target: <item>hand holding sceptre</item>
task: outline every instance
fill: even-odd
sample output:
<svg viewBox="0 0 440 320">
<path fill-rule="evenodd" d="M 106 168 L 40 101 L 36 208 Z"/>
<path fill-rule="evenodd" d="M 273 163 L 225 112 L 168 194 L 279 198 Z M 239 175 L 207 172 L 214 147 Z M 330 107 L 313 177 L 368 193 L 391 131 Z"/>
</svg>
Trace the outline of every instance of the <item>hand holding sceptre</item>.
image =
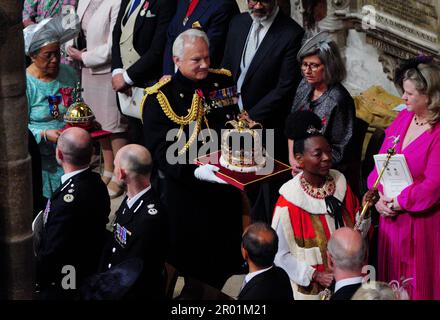
<svg viewBox="0 0 440 320">
<path fill-rule="evenodd" d="M 363 204 L 363 208 L 360 215 L 358 220 L 355 225 L 354 229 L 359 230 L 361 223 L 364 218 L 367 211 L 377 200 L 375 194 L 377 194 L 377 187 L 385 171 L 389 164 L 391 157 L 396 154 L 395 150 L 397 145 L 400 141 L 400 136 L 394 137 L 394 138 L 392 147 L 388 149 L 386 160 L 371 190 L 370 189 L 364 197 L 365 204 Z"/>
</svg>

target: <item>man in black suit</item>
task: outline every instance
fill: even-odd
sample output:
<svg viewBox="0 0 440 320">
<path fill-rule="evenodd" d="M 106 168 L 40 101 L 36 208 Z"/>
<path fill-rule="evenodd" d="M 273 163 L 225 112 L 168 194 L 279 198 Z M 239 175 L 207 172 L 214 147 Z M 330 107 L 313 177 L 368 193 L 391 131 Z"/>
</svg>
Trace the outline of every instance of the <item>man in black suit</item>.
<svg viewBox="0 0 440 320">
<path fill-rule="evenodd" d="M 345 227 L 336 230 L 332 235 L 327 246 L 327 257 L 329 270 L 333 272 L 336 283 L 335 286 L 335 291 L 330 300 L 350 300 L 356 291 L 362 284 L 363 279 L 362 274 L 362 269 L 366 260 L 366 245 L 361 233 L 349 228 Z"/>
<path fill-rule="evenodd" d="M 290 111 L 296 90 L 301 78 L 300 68 L 296 56 L 301 46 L 304 30 L 292 19 L 281 12 L 275 0 L 258 1 L 248 0 L 249 11 L 234 17 L 231 23 L 226 43 L 222 66 L 231 71 L 239 93 L 239 103 L 240 109 L 246 112 L 241 116 L 263 124 L 264 129 L 273 129 L 273 139 L 268 135 L 268 141 L 262 140 L 270 156 L 287 164 L 288 158 L 287 140 L 284 134 L 285 120 Z M 252 207 L 251 214 L 253 221 L 263 221 L 270 223 L 271 217 L 278 195 L 278 190 L 282 183 L 264 184 L 258 189 L 248 193 Z"/>
<path fill-rule="evenodd" d="M 166 239 L 163 213 L 160 209 L 150 182 L 150 176 L 152 168 L 152 160 L 150 152 L 143 146 L 132 144 L 120 149 L 115 158 L 115 170 L 118 180 L 124 181 L 127 186 L 127 194 L 116 213 L 116 219 L 113 226 L 113 235 L 108 241 L 100 263 L 100 271 L 108 270 L 131 258 L 139 258 L 143 263 L 143 269 L 134 285 L 123 298 L 130 299 L 164 299 L 164 279 L 163 274 L 164 270 L 165 244 Z"/>
<path fill-rule="evenodd" d="M 286 138 L 283 133 L 285 118 L 289 114 L 297 86 L 301 79 L 300 69 L 296 56 L 301 46 L 304 30 L 293 20 L 282 13 L 275 0 L 255 1 L 248 0 L 249 12 L 240 14 L 232 19 L 227 39 L 222 66 L 231 71 L 236 82 L 240 96 L 239 104 L 241 109 L 246 111 L 250 119 L 260 123 L 267 129 L 275 129 L 275 156 L 285 155 L 282 160 L 287 156 Z"/>
<path fill-rule="evenodd" d="M 89 165 L 93 151 L 91 137 L 85 130 L 78 128 L 71 128 L 64 131 L 59 137 L 56 152 L 56 156 L 65 173 L 61 178 L 62 184 L 55 192 L 47 204 L 44 212 L 40 243 L 36 251 L 37 255 L 37 286 L 40 299 L 76 299 L 77 290 L 81 285 L 84 278 L 97 271 L 100 255 L 104 246 L 106 234 L 106 225 L 110 211 L 110 201 L 105 184 L 103 183 L 99 174 L 91 171 Z"/>
<path fill-rule="evenodd" d="M 157 81 L 162 75 L 162 62 L 164 49 L 166 41 L 166 31 L 176 9 L 176 0 L 122 0 L 121 6 L 113 32 L 112 59 L 112 86 L 115 91 L 131 95 L 130 88 L 134 86 L 143 88 Z M 142 140 L 142 125 L 140 120 L 129 117 L 129 131 L 131 140 L 139 144 Z"/>
<path fill-rule="evenodd" d="M 196 27 L 206 32 L 210 42 L 210 53 L 211 67 L 219 67 L 223 56 L 225 45 L 225 40 L 228 32 L 229 24 L 233 16 L 239 14 L 239 9 L 235 0 L 189 0 L 185 1 L 179 1 L 176 13 L 169 26 L 167 34 L 167 42 L 164 55 L 164 74 L 173 75 L 175 72 L 175 66 L 173 61 L 172 46 L 177 36 L 184 31 Z"/>
<path fill-rule="evenodd" d="M 242 243 L 242 255 L 247 262 L 249 267 L 249 273 L 245 276 L 244 285 L 238 296 L 238 300 L 293 300 L 293 293 L 289 277 L 283 269 L 276 266 L 273 263 L 278 247 L 278 238 L 276 233 L 269 225 L 259 222 L 249 226 L 244 233 Z"/>
</svg>

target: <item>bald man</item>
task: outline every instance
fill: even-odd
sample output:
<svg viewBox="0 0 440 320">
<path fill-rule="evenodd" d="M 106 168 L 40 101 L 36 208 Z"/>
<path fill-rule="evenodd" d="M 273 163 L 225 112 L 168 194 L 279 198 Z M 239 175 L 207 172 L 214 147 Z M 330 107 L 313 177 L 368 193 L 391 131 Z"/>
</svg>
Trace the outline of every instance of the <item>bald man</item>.
<svg viewBox="0 0 440 320">
<path fill-rule="evenodd" d="M 329 269 L 333 274 L 336 282 L 335 287 L 335 291 L 330 300 L 350 300 L 356 291 L 361 285 L 363 280 L 362 273 L 362 269 L 365 264 L 367 251 L 366 244 L 362 236 L 359 232 L 347 227 L 337 229 L 332 235 L 327 246 L 327 257 Z"/>
<path fill-rule="evenodd" d="M 283 269 L 274 265 L 274 260 L 278 247 L 278 237 L 275 231 L 267 224 L 261 222 L 257 222 L 249 226 L 245 231 L 243 235 L 242 246 L 242 252 L 243 258 L 247 261 L 249 268 L 249 272 L 245 278 L 242 289 L 238 296 L 238 300 L 293 300 L 293 292 L 291 286 L 289 277 Z"/>
<path fill-rule="evenodd" d="M 116 214 L 116 219 L 114 224 L 113 237 L 108 241 L 100 263 L 100 271 L 110 270 L 130 258 L 138 258 L 143 261 L 143 269 L 134 285 L 123 298 L 128 299 L 162 299 L 164 295 L 164 279 L 163 275 L 165 248 L 165 233 L 163 221 L 163 212 L 159 209 L 158 202 L 150 184 L 150 175 L 152 168 L 152 160 L 150 152 L 144 147 L 136 144 L 129 144 L 120 149 L 116 155 L 114 162 L 115 171 L 118 179 L 127 185 L 127 194 Z"/>
<path fill-rule="evenodd" d="M 106 225 L 110 211 L 110 201 L 105 184 L 101 180 L 100 175 L 90 170 L 89 165 L 93 151 L 92 141 L 88 132 L 80 128 L 69 128 L 59 136 L 56 149 L 56 158 L 65 173 L 61 178 L 61 185 L 48 201 L 43 216 L 43 225 L 40 236 L 41 240 L 36 249 L 37 259 L 37 297 L 41 299 L 77 299 L 77 289 L 81 286 L 83 279 L 97 271 L 100 253 L 102 252 L 106 236 Z"/>
</svg>

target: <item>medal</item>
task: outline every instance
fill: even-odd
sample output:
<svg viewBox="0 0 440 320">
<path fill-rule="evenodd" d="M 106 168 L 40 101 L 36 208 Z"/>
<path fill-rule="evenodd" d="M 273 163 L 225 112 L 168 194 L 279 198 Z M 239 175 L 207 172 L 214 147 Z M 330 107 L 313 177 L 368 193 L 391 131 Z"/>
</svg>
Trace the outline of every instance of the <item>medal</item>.
<svg viewBox="0 0 440 320">
<path fill-rule="evenodd" d="M 149 5 L 149 1 L 145 1 L 144 5 L 140 13 L 140 16 L 144 17 L 148 9 Z"/>
<path fill-rule="evenodd" d="M 58 106 L 61 102 L 62 98 L 61 96 L 53 95 L 52 95 L 47 96 L 47 97 L 49 104 L 49 110 L 53 118 L 56 119 L 58 118 L 60 114 L 59 110 L 59 106 Z"/>
</svg>

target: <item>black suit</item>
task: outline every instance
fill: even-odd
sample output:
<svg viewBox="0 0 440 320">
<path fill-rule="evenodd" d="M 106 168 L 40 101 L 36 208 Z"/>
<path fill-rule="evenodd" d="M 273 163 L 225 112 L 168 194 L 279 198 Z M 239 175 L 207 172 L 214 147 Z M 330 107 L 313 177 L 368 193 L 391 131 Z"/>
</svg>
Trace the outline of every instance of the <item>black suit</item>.
<svg viewBox="0 0 440 320">
<path fill-rule="evenodd" d="M 362 283 L 359 283 L 355 284 L 349 285 L 342 287 L 331 296 L 330 300 L 350 300 L 355 293 L 361 286 Z"/>
<path fill-rule="evenodd" d="M 263 143 L 271 156 L 278 160 L 286 163 L 288 162 L 287 139 L 284 134 L 285 119 L 289 114 L 297 87 L 301 79 L 299 64 L 296 57 L 301 46 L 304 30 L 295 21 L 279 12 L 258 48 L 249 66 L 241 88 L 241 96 L 244 108 L 248 113 L 251 119 L 262 124 L 265 129 L 274 129 L 273 142 L 263 139 Z M 241 61 L 249 32 L 253 22 L 249 13 L 244 13 L 233 18 L 229 31 L 222 66 L 232 71 L 234 81 L 237 82 L 241 73 Z M 275 181 L 269 184 L 262 184 L 261 188 L 248 193 L 252 205 L 251 216 L 254 221 L 261 220 L 270 223 L 273 211 L 278 195 L 278 191 L 283 181 Z M 270 152 L 273 147 L 274 153 Z"/>
<path fill-rule="evenodd" d="M 250 118 L 262 124 L 264 128 L 270 128 L 275 129 L 275 154 L 280 155 L 287 160 L 287 154 L 286 139 L 283 132 L 285 120 L 290 111 L 297 86 L 301 79 L 300 69 L 296 56 L 301 46 L 304 30 L 295 21 L 279 12 L 258 48 L 246 74 L 241 90 L 241 94 L 244 108 L 249 114 Z M 232 71 L 234 82 L 238 81 L 241 71 L 240 64 L 249 31 L 252 25 L 252 19 L 249 13 L 244 13 L 233 18 L 228 35 L 222 66 Z"/>
<path fill-rule="evenodd" d="M 152 17 L 147 17 L 147 14 L 141 15 L 142 10 L 139 11 L 135 21 L 133 35 L 133 47 L 140 56 L 140 58 L 126 70 L 129 77 L 134 83 L 134 86 L 144 88 L 158 80 L 162 75 L 162 65 L 164 49 L 166 42 L 166 32 L 169 24 L 174 14 L 176 6 L 176 0 L 149 0 L 148 9 Z M 120 48 L 120 40 L 122 32 L 122 25 L 126 12 L 127 6 L 130 5 L 130 0 L 122 0 L 121 6 L 113 32 L 112 59 L 112 70 L 119 68 L 123 68 L 123 61 Z M 142 129 L 142 124 L 140 120 L 132 117 L 126 116 L 129 126 L 129 138 L 132 143 L 143 144 Z M 145 1 L 141 0 L 140 6 L 144 5 Z"/>
<path fill-rule="evenodd" d="M 50 203 L 47 207 L 47 221 L 42 230 L 40 246 L 37 250 L 37 282 L 41 290 L 41 298 L 46 299 L 71 298 L 76 294 L 75 290 L 63 290 L 61 282 L 66 274 L 62 274 L 62 267 L 69 265 L 74 266 L 76 273 L 76 288 L 79 288 L 83 279 L 97 271 L 100 256 L 103 249 L 106 237 L 106 225 L 110 211 L 110 199 L 105 185 L 102 181 L 100 175 L 88 169 L 69 179 L 58 188 L 50 199 Z"/>
<path fill-rule="evenodd" d="M 100 267 L 100 271 L 105 271 L 131 258 L 140 258 L 143 262 L 143 270 L 138 280 L 125 297 L 128 299 L 137 299 L 141 298 L 152 299 L 160 299 L 164 297 L 164 283 L 163 272 L 164 268 L 165 244 L 166 239 L 163 213 L 160 209 L 153 191 L 150 189 L 135 202 L 131 208 L 126 205 L 127 197 L 124 199 L 116 213 L 113 235 L 108 241 L 101 260 Z"/>
<path fill-rule="evenodd" d="M 168 25 L 174 14 L 176 7 L 176 0 L 150 0 L 149 9 L 154 17 L 149 17 L 138 15 L 135 22 L 133 38 L 133 44 L 134 48 L 140 56 L 139 60 L 126 70 L 131 80 L 133 81 L 135 86 L 144 87 L 150 82 L 159 79 L 162 75 L 162 62 L 164 49 L 166 41 L 166 34 Z M 116 23 L 113 32 L 112 59 L 112 69 L 123 68 L 120 49 L 121 25 L 123 19 L 130 0 L 122 0 L 120 9 Z"/>
<path fill-rule="evenodd" d="M 243 288 L 238 296 L 238 300 L 294 300 L 293 293 L 289 277 L 283 269 L 276 266 L 273 266 L 272 268 L 252 278 Z"/>
</svg>

